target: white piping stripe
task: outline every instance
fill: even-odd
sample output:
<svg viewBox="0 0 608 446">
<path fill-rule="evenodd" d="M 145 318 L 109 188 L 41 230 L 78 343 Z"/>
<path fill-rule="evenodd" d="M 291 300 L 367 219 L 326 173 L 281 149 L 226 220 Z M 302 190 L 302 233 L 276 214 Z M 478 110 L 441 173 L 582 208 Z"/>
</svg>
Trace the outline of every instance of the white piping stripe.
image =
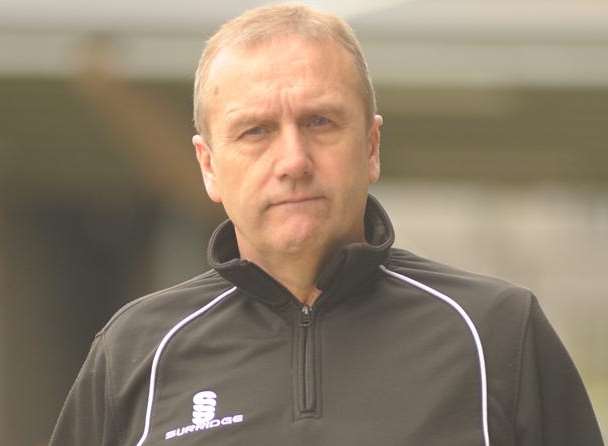
<svg viewBox="0 0 608 446">
<path fill-rule="evenodd" d="M 463 308 L 455 301 L 446 295 L 428 286 L 406 276 L 389 270 L 381 264 L 380 269 L 389 275 L 406 282 L 444 301 L 457 311 L 465 321 L 473 337 L 477 349 L 481 380 L 481 396 L 483 433 L 485 446 L 490 446 L 488 425 L 487 394 L 487 382 L 485 361 L 482 344 L 477 330 L 473 322 Z"/>
<path fill-rule="evenodd" d="M 150 424 L 155 388 L 155 384 L 157 369 L 160 357 L 166 345 L 173 336 L 182 328 L 192 320 L 203 314 L 218 303 L 227 296 L 235 291 L 238 287 L 233 287 L 218 296 L 204 306 L 189 315 L 176 324 L 171 329 L 163 338 L 157 348 L 152 363 L 146 412 L 144 430 L 141 437 L 136 446 L 142 446 L 149 433 Z"/>
</svg>

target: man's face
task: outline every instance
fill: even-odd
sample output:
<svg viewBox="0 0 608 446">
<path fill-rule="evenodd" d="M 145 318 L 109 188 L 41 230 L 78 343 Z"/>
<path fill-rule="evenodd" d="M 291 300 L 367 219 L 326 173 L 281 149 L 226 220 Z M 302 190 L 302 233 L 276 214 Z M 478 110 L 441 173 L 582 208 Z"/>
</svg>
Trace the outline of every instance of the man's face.
<svg viewBox="0 0 608 446">
<path fill-rule="evenodd" d="M 246 258 L 252 250 L 258 255 L 278 254 L 301 254 L 307 251 L 322 253 L 338 245 L 363 239 L 363 221 L 368 185 L 379 178 L 379 145 L 381 117 L 377 116 L 371 125 L 367 122 L 359 89 L 359 81 L 352 57 L 346 50 L 331 41 L 320 43 L 293 36 L 281 38 L 246 49 L 221 49 L 212 63 L 207 84 L 207 123 L 211 140 L 210 144 L 197 135 L 193 138 L 208 194 L 213 201 L 221 202 L 235 227 L 241 255 Z"/>
</svg>

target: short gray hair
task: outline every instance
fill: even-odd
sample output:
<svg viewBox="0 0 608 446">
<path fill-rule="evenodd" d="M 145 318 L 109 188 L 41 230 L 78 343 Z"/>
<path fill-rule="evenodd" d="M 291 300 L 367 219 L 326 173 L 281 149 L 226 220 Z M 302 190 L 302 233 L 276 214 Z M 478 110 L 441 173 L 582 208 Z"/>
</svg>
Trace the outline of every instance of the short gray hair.
<svg viewBox="0 0 608 446">
<path fill-rule="evenodd" d="M 353 56 L 355 66 L 360 79 L 360 91 L 369 125 L 377 111 L 375 94 L 368 68 L 361 46 L 352 29 L 345 21 L 333 14 L 318 11 L 308 6 L 288 3 L 254 8 L 223 24 L 217 32 L 208 40 L 200 58 L 195 76 L 193 103 L 193 120 L 197 132 L 207 139 L 209 130 L 204 116 L 205 104 L 204 97 L 210 66 L 214 58 L 222 48 L 242 48 L 269 41 L 275 38 L 287 35 L 295 35 L 316 41 L 331 40 L 343 47 Z"/>
</svg>

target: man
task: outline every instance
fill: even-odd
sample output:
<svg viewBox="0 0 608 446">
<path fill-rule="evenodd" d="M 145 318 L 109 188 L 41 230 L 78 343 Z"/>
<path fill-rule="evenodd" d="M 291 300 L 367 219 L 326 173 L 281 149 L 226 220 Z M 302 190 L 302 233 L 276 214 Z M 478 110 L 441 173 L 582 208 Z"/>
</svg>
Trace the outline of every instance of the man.
<svg viewBox="0 0 608 446">
<path fill-rule="evenodd" d="M 482 445 L 602 445 L 602 441 L 585 390 L 570 359 L 530 292 L 499 280 L 466 273 L 391 247 L 394 233 L 387 214 L 367 190 L 378 178 L 381 117 L 376 114 L 374 95 L 360 47 L 347 24 L 335 17 L 301 6 L 282 5 L 255 9 L 225 24 L 208 43 L 198 67 L 195 88 L 195 122 L 199 134 L 192 138 L 208 196 L 223 205 L 230 219 L 217 228 L 208 246 L 211 270 L 180 285 L 136 300 L 119 311 L 99 334 L 68 398 L 52 438 L 51 445 L 372 445 L 461 446 Z"/>
</svg>

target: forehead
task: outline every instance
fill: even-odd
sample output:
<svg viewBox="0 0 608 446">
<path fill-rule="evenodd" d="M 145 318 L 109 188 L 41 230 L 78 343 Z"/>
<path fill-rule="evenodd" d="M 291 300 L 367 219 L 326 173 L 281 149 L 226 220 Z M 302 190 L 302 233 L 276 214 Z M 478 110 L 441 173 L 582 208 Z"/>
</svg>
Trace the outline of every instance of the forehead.
<svg viewBox="0 0 608 446">
<path fill-rule="evenodd" d="M 287 36 L 242 48 L 223 48 L 215 56 L 209 69 L 205 97 L 208 113 L 220 109 L 228 109 L 243 103 L 253 101 L 270 102 L 282 95 L 291 95 L 300 99 L 312 99 L 325 96 L 340 97 L 347 100 L 359 96 L 359 86 L 358 75 L 352 55 L 340 45 L 328 39 L 319 41 L 295 36 Z"/>
</svg>

